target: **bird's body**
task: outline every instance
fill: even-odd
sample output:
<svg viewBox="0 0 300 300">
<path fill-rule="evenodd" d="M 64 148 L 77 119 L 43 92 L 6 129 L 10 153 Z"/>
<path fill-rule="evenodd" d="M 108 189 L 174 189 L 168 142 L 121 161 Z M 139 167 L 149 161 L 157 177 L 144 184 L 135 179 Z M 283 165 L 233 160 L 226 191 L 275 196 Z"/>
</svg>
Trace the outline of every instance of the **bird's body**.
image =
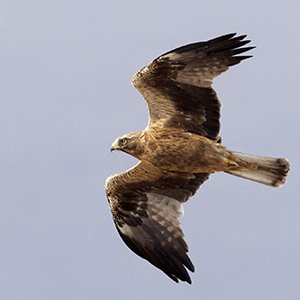
<svg viewBox="0 0 300 300">
<path fill-rule="evenodd" d="M 219 143 L 198 135 L 175 128 L 161 128 L 158 127 L 131 134 L 126 134 L 126 138 L 130 138 L 130 144 L 137 145 L 133 148 L 129 146 L 123 151 L 132 155 L 141 161 L 146 161 L 151 163 L 156 167 L 172 172 L 199 173 L 211 173 L 231 170 L 239 167 L 248 168 L 252 170 L 255 166 L 239 159 L 234 154 Z"/>
<path fill-rule="evenodd" d="M 110 150 L 120 150 L 137 158 L 140 162 L 131 169 L 109 177 L 106 181 L 105 188 L 114 221 L 118 231 L 123 240 L 131 250 L 157 267 L 176 282 L 180 280 L 192 283 L 186 268 L 194 272 L 194 267 L 187 255 L 188 247 L 185 242 L 178 218 L 183 214 L 182 204 L 195 194 L 203 182 L 208 179 L 210 174 L 221 171 L 273 187 L 278 187 L 285 183 L 289 167 L 288 160 L 281 158 L 274 158 L 250 155 L 232 151 L 221 145 L 219 117 L 221 104 L 212 86 L 213 79 L 232 66 L 249 57 L 237 55 L 250 50 L 255 47 L 242 47 L 251 41 L 244 40 L 245 36 L 235 37 L 235 34 L 228 34 L 211 40 L 192 44 L 175 49 L 160 56 L 134 75 L 132 83 L 140 92 L 146 100 L 149 110 L 149 122 L 145 130 L 138 132 L 124 135 L 116 139 Z"/>
</svg>

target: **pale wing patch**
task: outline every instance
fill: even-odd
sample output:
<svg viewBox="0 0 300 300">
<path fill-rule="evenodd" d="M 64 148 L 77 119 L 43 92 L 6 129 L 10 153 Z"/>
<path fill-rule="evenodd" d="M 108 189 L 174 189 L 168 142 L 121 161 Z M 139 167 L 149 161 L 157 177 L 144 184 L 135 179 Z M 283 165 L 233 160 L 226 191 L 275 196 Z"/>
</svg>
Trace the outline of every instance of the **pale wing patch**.
<svg viewBox="0 0 300 300">
<path fill-rule="evenodd" d="M 210 87 L 213 83 L 213 79 L 218 76 L 230 68 L 226 65 L 226 61 L 220 61 L 216 58 L 207 58 L 205 53 L 190 51 L 183 54 L 178 53 L 174 52 L 167 54 L 161 57 L 162 60 L 166 58 L 170 60 L 172 65 L 176 66 L 179 62 L 183 65 L 185 65 L 184 69 L 178 71 L 177 77 L 175 81 L 182 83 L 204 88 Z"/>
<path fill-rule="evenodd" d="M 180 60 L 182 56 L 182 54 L 174 52 L 173 52 L 166 54 L 160 57 L 160 58 L 164 57 L 162 58 L 168 58 L 173 61 Z M 185 55 L 187 54 L 186 52 Z M 190 57 L 192 57 L 191 55 Z"/>
<path fill-rule="evenodd" d="M 187 247 L 183 241 L 177 240 L 183 238 L 183 233 L 180 227 L 179 217 L 183 216 L 183 208 L 180 202 L 167 196 L 158 194 L 150 191 L 147 195 L 147 207 L 146 211 L 148 218 L 142 217 L 142 221 L 147 227 L 152 228 L 153 233 L 160 242 L 161 245 L 172 244 L 171 248 L 177 249 L 183 245 Z M 139 241 L 144 246 L 149 243 L 152 244 L 151 249 L 154 244 L 153 238 L 144 230 L 143 225 L 134 227 L 126 224 L 119 228 L 122 233 L 131 238 Z M 134 217 L 140 216 L 138 214 L 131 212 Z"/>
<path fill-rule="evenodd" d="M 164 214 L 170 215 L 177 218 L 181 217 L 183 214 L 183 208 L 182 204 L 178 201 L 170 197 L 163 195 L 158 194 L 154 192 L 148 192 L 147 195 L 150 206 L 164 212 Z"/>
<path fill-rule="evenodd" d="M 212 86 L 214 78 L 218 77 L 222 73 L 229 69 L 225 64 L 217 61 L 213 62 L 209 62 L 209 66 L 205 66 L 205 62 L 194 61 L 187 65 L 184 69 L 179 71 L 177 76 L 176 81 L 187 84 L 203 88 L 208 88 Z"/>
</svg>

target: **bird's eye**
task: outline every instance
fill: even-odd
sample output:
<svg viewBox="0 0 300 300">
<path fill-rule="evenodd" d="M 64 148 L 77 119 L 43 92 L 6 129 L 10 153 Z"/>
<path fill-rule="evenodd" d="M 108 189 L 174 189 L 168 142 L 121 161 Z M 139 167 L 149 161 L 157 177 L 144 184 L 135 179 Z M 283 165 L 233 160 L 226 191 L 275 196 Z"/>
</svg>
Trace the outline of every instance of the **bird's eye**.
<svg viewBox="0 0 300 300">
<path fill-rule="evenodd" d="M 121 143 L 122 145 L 126 145 L 128 143 L 128 139 L 127 138 L 123 138 L 122 140 L 121 138 Z"/>
</svg>

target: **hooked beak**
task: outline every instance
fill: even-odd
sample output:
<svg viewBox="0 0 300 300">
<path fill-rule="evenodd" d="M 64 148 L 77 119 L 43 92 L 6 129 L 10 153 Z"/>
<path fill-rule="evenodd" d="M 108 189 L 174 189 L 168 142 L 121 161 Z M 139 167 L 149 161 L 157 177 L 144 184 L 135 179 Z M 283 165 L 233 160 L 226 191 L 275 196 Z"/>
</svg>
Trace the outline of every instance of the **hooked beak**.
<svg viewBox="0 0 300 300">
<path fill-rule="evenodd" d="M 111 147 L 110 150 L 112 152 L 115 150 L 119 150 L 120 146 L 119 146 L 114 142 Z"/>
</svg>

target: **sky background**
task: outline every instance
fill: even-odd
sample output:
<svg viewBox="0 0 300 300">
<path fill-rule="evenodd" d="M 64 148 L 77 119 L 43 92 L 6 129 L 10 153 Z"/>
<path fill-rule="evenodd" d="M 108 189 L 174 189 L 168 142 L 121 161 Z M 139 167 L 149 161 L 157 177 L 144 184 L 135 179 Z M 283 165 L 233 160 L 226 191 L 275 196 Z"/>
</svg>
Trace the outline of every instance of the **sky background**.
<svg viewBox="0 0 300 300">
<path fill-rule="evenodd" d="M 299 156 L 300 140 L 300 96 L 299 67 L 300 35 L 300 1 L 201 1 L 154 0 L 148 1 L 85 1 L 81 0 L 27 1 L 3 0 L 0 4 L 0 283 L 0 298 L 4 300 L 93 299 L 165 299 L 246 300 L 250 299 L 295 300 L 300 299 L 300 168 Z M 251 51 L 254 57 L 234 67 L 214 81 L 214 86 L 223 104 L 221 123 L 223 144 L 230 149 L 251 154 L 288 158 L 291 164 L 287 184 L 279 189 L 275 189 L 225 174 L 214 174 L 191 200 L 184 205 L 185 214 L 181 221 L 196 272 L 191 274 L 193 285 L 175 283 L 157 269 L 130 251 L 121 240 L 113 224 L 103 185 L 109 175 L 128 169 L 136 163 L 135 159 L 123 153 L 109 153 L 110 145 L 119 135 L 145 129 L 148 117 L 147 107 L 142 97 L 130 84 L 133 74 L 164 52 L 188 43 L 207 40 L 230 32 L 247 35 L 258 48 Z"/>
</svg>

